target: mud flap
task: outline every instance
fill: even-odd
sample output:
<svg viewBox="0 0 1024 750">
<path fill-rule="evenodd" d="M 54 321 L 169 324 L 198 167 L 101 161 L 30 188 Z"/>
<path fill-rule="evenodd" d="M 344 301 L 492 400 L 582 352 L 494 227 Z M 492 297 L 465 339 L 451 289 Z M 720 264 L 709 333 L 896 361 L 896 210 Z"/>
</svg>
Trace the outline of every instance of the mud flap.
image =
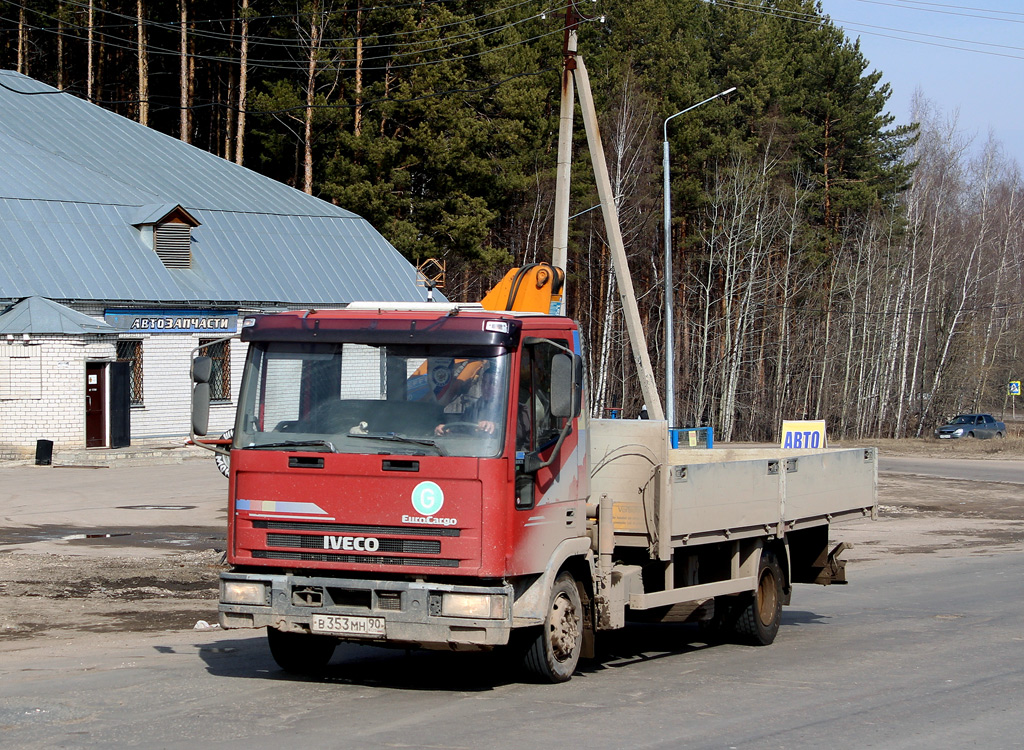
<svg viewBox="0 0 1024 750">
<path fill-rule="evenodd" d="M 820 570 L 813 582 L 822 585 L 843 584 L 847 583 L 845 571 L 846 561 L 838 559 L 840 554 L 851 547 L 847 542 L 841 542 L 830 552 L 826 556 L 823 552 L 812 566 Z"/>
<path fill-rule="evenodd" d="M 587 659 L 594 659 L 596 655 L 595 638 L 595 632 L 592 623 L 589 618 L 583 632 L 581 651 L 581 657 Z"/>
</svg>

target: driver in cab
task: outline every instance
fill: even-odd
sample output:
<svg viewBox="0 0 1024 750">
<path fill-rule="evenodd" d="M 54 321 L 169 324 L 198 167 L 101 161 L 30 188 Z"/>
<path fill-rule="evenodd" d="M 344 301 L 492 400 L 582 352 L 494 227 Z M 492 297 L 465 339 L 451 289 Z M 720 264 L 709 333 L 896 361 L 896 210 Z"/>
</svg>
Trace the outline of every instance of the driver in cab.
<svg viewBox="0 0 1024 750">
<path fill-rule="evenodd" d="M 434 431 L 437 436 L 450 434 L 454 424 L 473 425 L 477 431 L 490 435 L 494 434 L 501 422 L 502 395 L 499 390 L 497 373 L 488 365 L 465 387 L 465 395 L 460 396 L 468 402 L 462 413 L 451 413 L 452 421 L 438 424 Z M 467 394 L 477 393 L 474 399 Z"/>
</svg>

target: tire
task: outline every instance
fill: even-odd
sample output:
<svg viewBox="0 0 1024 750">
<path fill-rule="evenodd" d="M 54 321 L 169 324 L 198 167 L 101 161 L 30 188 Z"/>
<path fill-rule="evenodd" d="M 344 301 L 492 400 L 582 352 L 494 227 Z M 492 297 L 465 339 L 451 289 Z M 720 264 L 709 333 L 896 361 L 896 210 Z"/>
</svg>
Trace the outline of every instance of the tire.
<svg viewBox="0 0 1024 750">
<path fill-rule="evenodd" d="M 526 669 L 534 676 L 546 682 L 557 683 L 568 681 L 575 671 L 582 649 L 583 627 L 583 609 L 580 594 L 575 580 L 570 573 L 561 573 L 555 581 L 550 596 L 548 609 L 544 624 L 529 644 L 525 653 L 524 662 Z"/>
<path fill-rule="evenodd" d="M 322 673 L 331 659 L 338 641 L 332 637 L 306 633 L 284 632 L 268 626 L 267 631 L 268 643 L 273 659 L 281 669 L 292 674 L 309 676 Z"/>
<path fill-rule="evenodd" d="M 996 437 L 997 439 L 1001 439 L 1005 438 L 1005 437 L 1004 433 L 997 431 L 996 433 Z"/>
<path fill-rule="evenodd" d="M 971 438 L 975 438 L 975 433 L 972 431 L 967 434 L 967 437 Z"/>
<path fill-rule="evenodd" d="M 762 550 L 759 568 L 757 590 L 745 597 L 735 624 L 735 631 L 744 641 L 753 645 L 770 645 L 774 640 L 780 627 L 783 592 L 783 574 L 775 554 L 769 550 Z"/>
<path fill-rule="evenodd" d="M 731 596 L 720 596 L 714 598 L 714 613 L 710 619 L 698 621 L 697 625 L 698 631 L 707 643 L 714 644 L 728 641 L 735 633 L 737 615 L 735 603 L 737 597 Z"/>
</svg>

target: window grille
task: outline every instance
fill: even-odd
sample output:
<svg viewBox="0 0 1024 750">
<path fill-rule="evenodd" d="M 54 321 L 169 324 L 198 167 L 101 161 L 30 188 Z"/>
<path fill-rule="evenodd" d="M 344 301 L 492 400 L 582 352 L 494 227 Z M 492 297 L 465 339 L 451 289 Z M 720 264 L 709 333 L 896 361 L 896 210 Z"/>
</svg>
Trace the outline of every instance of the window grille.
<svg viewBox="0 0 1024 750">
<path fill-rule="evenodd" d="M 119 340 L 116 345 L 117 361 L 129 362 L 130 398 L 130 404 L 134 406 L 143 406 L 143 363 L 142 340 Z"/>
<path fill-rule="evenodd" d="M 211 357 L 212 363 L 212 370 L 210 382 L 210 389 L 211 401 L 230 401 L 231 396 L 230 387 L 230 341 L 222 341 L 213 343 L 209 340 L 200 340 L 199 355 Z"/>
</svg>

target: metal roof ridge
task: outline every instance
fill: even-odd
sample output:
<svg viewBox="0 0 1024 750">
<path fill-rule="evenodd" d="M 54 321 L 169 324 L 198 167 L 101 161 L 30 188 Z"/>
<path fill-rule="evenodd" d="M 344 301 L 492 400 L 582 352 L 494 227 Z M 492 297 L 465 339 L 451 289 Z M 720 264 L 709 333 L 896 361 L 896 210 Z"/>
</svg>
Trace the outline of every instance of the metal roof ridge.
<svg viewBox="0 0 1024 750">
<path fill-rule="evenodd" d="M 355 301 L 347 304 L 343 309 L 361 311 L 367 311 L 378 310 L 383 311 L 422 312 L 480 311 L 484 310 L 482 304 L 475 302 L 467 303 L 461 302 L 387 302 Z"/>
</svg>

